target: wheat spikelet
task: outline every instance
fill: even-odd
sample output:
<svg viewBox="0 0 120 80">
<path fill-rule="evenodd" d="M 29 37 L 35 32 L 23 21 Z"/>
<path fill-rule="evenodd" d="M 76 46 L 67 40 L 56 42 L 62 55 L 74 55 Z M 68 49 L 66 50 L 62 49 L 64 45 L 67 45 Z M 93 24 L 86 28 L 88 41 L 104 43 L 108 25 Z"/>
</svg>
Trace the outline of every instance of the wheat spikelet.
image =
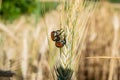
<svg viewBox="0 0 120 80">
<path fill-rule="evenodd" d="M 60 50 L 60 56 L 58 56 L 56 63 L 57 61 L 57 63 L 55 67 L 55 71 L 57 76 L 57 80 L 71 80 L 71 78 L 73 74 L 73 73 L 77 67 L 78 65 L 77 66 L 80 56 L 81 56 L 81 52 L 84 46 L 86 36 L 88 27 L 87 23 L 88 19 L 98 5 L 97 2 L 82 0 L 70 0 L 72 1 L 66 0 L 68 1 L 64 1 L 62 7 L 61 13 L 63 13 L 63 15 L 60 15 L 61 19 L 60 24 L 60 28 L 62 28 L 63 29 L 66 36 L 66 45 L 62 48 L 58 49 Z"/>
</svg>

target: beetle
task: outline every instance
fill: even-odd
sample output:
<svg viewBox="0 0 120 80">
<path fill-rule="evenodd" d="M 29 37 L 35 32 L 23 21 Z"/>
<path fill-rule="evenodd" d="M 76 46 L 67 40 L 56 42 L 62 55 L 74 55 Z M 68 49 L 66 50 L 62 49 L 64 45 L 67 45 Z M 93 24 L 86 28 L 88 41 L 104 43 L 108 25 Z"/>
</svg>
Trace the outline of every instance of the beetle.
<svg viewBox="0 0 120 80">
<path fill-rule="evenodd" d="M 59 41 L 60 40 L 60 36 L 63 32 L 63 30 L 61 28 L 60 30 L 52 31 L 51 34 L 51 39 L 54 41 Z"/>
<path fill-rule="evenodd" d="M 54 42 L 55 40 L 55 46 L 59 48 L 62 48 L 66 43 L 66 37 L 64 33 L 63 34 L 64 30 L 60 29 L 61 30 L 52 31 L 51 34 L 51 38 Z"/>
<path fill-rule="evenodd" d="M 64 38 L 65 39 L 55 42 L 55 46 L 59 48 L 62 48 L 66 43 L 66 39 Z"/>
</svg>

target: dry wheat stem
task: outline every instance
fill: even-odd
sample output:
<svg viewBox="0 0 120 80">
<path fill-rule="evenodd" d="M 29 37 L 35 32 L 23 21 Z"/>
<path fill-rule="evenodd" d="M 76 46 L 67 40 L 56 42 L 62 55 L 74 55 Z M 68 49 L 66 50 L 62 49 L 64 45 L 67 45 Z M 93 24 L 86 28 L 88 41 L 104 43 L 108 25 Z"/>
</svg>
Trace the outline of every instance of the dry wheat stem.
<svg viewBox="0 0 120 80">
<path fill-rule="evenodd" d="M 0 29 L 6 33 L 7 33 L 7 35 L 11 37 L 17 44 L 19 40 L 12 31 L 9 30 L 4 24 L 0 23 Z"/>
<path fill-rule="evenodd" d="M 110 56 L 115 57 L 119 55 L 119 50 L 118 46 L 119 48 L 118 42 L 119 44 L 119 31 L 120 27 L 119 22 L 117 15 L 114 15 L 113 18 L 113 25 L 114 33 L 114 37 L 112 47 L 112 55 Z M 110 65 L 110 71 L 109 69 L 110 73 L 109 71 L 109 76 L 108 80 L 115 80 L 116 78 L 116 77 L 115 74 L 116 76 L 114 69 L 115 71 L 115 67 L 118 65 L 116 65 L 116 61 L 112 59 L 111 58 Z"/>
<path fill-rule="evenodd" d="M 21 57 L 22 55 L 22 58 L 21 67 L 24 80 L 28 79 L 27 78 L 27 74 L 28 66 L 28 31 L 26 29 L 23 34 L 23 51 Z"/>
<path fill-rule="evenodd" d="M 94 57 L 86 57 L 86 59 L 114 59 L 119 60 L 120 58 L 120 57 L 115 57 L 103 56 L 96 56 Z"/>
</svg>

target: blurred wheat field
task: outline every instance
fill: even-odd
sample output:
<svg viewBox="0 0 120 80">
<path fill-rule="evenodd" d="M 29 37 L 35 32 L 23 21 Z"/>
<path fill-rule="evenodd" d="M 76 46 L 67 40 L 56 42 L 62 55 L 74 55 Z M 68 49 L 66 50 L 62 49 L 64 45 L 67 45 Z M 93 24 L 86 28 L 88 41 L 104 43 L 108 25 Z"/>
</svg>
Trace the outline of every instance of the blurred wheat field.
<svg viewBox="0 0 120 80">
<path fill-rule="evenodd" d="M 36 22 L 36 17 L 35 19 L 34 15 L 30 16 L 26 16 L 24 15 L 17 19 L 12 23 L 8 23 L 6 24 L 1 21 L 0 24 L 0 70 L 11 70 L 15 72 L 17 74 L 13 77 L 9 78 L 0 77 L 0 80 L 53 80 L 51 73 L 51 66 L 53 66 L 55 58 L 57 54 L 56 54 L 59 50 L 55 48 L 54 44 L 52 41 L 48 42 L 49 39 L 50 41 L 50 33 L 51 31 L 59 28 L 60 26 L 61 19 L 61 15 L 63 16 L 66 14 L 61 12 L 60 13 L 61 5 L 59 5 L 56 10 L 53 10 L 47 13 L 41 18 L 40 16 Z M 120 6 L 118 5 L 116 9 L 115 4 L 114 5 L 108 2 L 104 1 L 100 3 L 101 5 L 102 6 L 98 7 L 90 17 L 87 24 L 88 28 L 87 37 L 86 37 L 84 46 L 82 50 L 82 54 L 78 66 L 78 71 L 76 71 L 77 76 L 77 80 L 120 80 L 120 28 Z M 79 29 L 79 25 L 77 28 Z M 88 24 L 91 23 L 90 25 Z"/>
</svg>

